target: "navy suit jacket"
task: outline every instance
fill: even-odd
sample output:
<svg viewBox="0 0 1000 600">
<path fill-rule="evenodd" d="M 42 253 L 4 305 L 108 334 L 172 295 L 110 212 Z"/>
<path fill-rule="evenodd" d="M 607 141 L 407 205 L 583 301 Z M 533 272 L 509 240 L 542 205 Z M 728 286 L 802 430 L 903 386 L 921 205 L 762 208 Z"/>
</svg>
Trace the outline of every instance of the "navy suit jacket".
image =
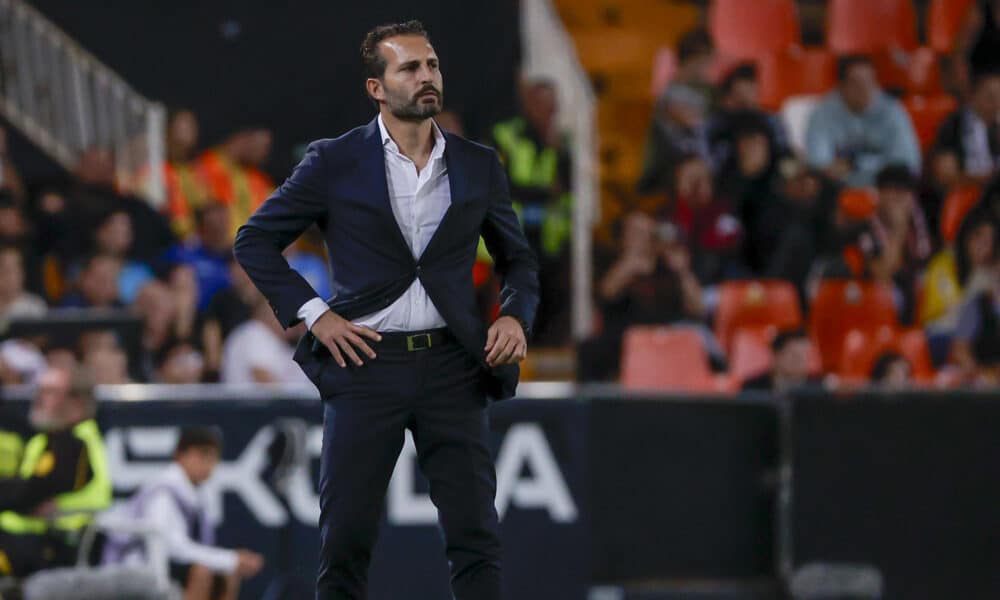
<svg viewBox="0 0 1000 600">
<path fill-rule="evenodd" d="M 298 308 L 318 294 L 287 262 L 280 253 L 314 222 L 324 233 L 331 265 L 333 295 L 327 301 L 333 311 L 350 321 L 388 306 L 404 293 L 417 277 L 457 340 L 479 360 L 487 374 L 487 393 L 497 400 L 514 395 L 519 374 L 518 365 L 505 365 L 490 369 L 485 362 L 486 323 L 481 318 L 474 294 L 472 271 L 480 234 L 494 259 L 495 270 L 503 277 L 500 314 L 517 317 L 530 328 L 538 302 L 537 263 L 511 206 L 506 176 L 493 149 L 445 132 L 445 157 L 452 201 L 421 257 L 415 259 L 393 215 L 388 193 L 383 145 L 376 119 L 337 138 L 314 141 L 293 173 L 259 208 L 237 232 L 234 254 L 286 328 L 299 323 Z M 299 342 L 294 357 L 325 398 L 332 396 L 350 371 L 336 366 L 325 347 L 307 333 Z"/>
</svg>

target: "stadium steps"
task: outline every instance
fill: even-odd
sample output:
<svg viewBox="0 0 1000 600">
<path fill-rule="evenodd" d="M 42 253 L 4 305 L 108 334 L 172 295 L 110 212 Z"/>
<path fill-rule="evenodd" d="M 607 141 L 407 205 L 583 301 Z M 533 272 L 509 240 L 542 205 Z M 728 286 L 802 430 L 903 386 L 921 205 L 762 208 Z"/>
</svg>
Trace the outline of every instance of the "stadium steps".
<svg viewBox="0 0 1000 600">
<path fill-rule="evenodd" d="M 594 586 L 590 590 L 586 600 L 780 600 L 781 596 L 777 584 L 770 580 L 657 580 L 602 586 Z"/>
</svg>

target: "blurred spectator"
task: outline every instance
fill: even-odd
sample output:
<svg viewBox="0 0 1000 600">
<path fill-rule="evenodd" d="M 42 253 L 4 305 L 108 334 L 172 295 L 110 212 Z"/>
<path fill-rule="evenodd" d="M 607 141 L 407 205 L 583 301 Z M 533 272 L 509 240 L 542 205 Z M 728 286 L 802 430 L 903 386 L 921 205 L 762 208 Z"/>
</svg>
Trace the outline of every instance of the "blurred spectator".
<svg viewBox="0 0 1000 600">
<path fill-rule="evenodd" d="M 167 135 L 167 158 L 162 167 L 167 199 L 164 207 L 174 233 L 183 240 L 193 233 L 195 227 L 194 210 L 207 200 L 207 191 L 205 183 L 198 177 L 192 165 L 199 138 L 199 123 L 194 113 L 186 109 L 176 109 L 168 116 Z"/>
<path fill-rule="evenodd" d="M 156 378 L 158 382 L 168 384 L 193 384 L 200 383 L 204 376 L 204 360 L 202 354 L 191 343 L 179 341 L 165 346 L 160 352 L 156 362 Z"/>
<path fill-rule="evenodd" d="M 164 260 L 173 265 L 181 264 L 190 267 L 195 275 L 197 290 L 197 311 L 204 311 L 215 294 L 230 285 L 228 265 L 233 243 L 230 211 L 222 204 L 209 202 L 195 210 L 196 235 L 190 236 L 187 240 L 172 247 L 165 253 Z"/>
<path fill-rule="evenodd" d="M 713 40 L 707 30 L 701 26 L 687 32 L 680 37 L 676 50 L 677 58 L 677 69 L 671 83 L 684 84 L 698 92 L 702 97 L 706 105 L 710 105 L 713 99 L 714 88 L 711 75 L 716 56 Z"/>
<path fill-rule="evenodd" d="M 6 130 L 0 126 L 0 190 L 9 192 L 12 196 L 19 204 L 23 205 L 26 197 L 24 185 L 22 180 L 12 162 L 9 155 Z"/>
<path fill-rule="evenodd" d="M 34 292 L 40 292 L 43 288 L 41 273 L 42 269 L 41 265 L 39 249 L 41 245 L 23 207 L 17 203 L 13 195 L 5 190 L 0 190 L 0 245 L 17 247 L 20 251 L 24 272 L 24 288 Z"/>
<path fill-rule="evenodd" d="M 92 382 L 85 370 L 70 371 L 50 369 L 41 375 L 37 392 L 32 402 L 29 420 L 38 433 L 26 445 L 18 476 L 0 481 L 0 537 L 0 576 L 23 577 L 46 568 L 73 565 L 76 560 L 76 542 L 96 511 L 106 509 L 111 503 L 112 487 L 102 438 L 94 417 L 95 405 L 92 395 Z M 75 512 L 61 516 L 57 511 L 71 506 Z"/>
<path fill-rule="evenodd" d="M 129 257 L 146 261 L 152 260 L 174 241 L 173 235 L 166 219 L 140 197 L 119 193 L 115 186 L 115 169 L 112 154 L 105 149 L 93 148 L 82 154 L 77 170 L 77 184 L 70 192 L 68 205 L 49 216 L 64 220 L 61 229 L 69 238 L 69 245 L 61 246 L 67 263 L 86 251 L 89 245 L 91 233 L 108 213 L 115 211 L 125 211 L 131 220 L 134 241 Z"/>
<path fill-rule="evenodd" d="M 193 273 L 189 267 L 180 266 L 173 269 L 169 274 L 168 283 L 154 279 L 141 289 L 133 308 L 137 314 L 144 319 L 143 346 L 150 356 L 155 356 L 168 345 L 178 341 L 185 341 L 196 345 L 199 332 L 199 325 L 196 305 L 197 291 Z"/>
<path fill-rule="evenodd" d="M 1000 381 L 997 377 L 1000 373 L 1000 261 L 994 261 L 991 270 L 990 285 L 988 289 L 975 295 L 963 304 L 955 333 L 952 351 L 954 360 L 971 380 L 998 386 Z"/>
<path fill-rule="evenodd" d="M 48 367 L 44 355 L 33 344 L 23 340 L 15 339 L 8 339 L 0 344 L 0 384 L 6 385 L 19 384 L 35 384 L 38 379 Z"/>
<path fill-rule="evenodd" d="M 152 268 L 146 263 L 128 258 L 134 239 L 132 223 L 126 211 L 119 209 L 114 209 L 98 219 L 94 237 L 92 252 L 113 257 L 120 261 L 121 267 L 118 282 L 119 299 L 124 304 L 131 304 L 135 299 L 139 291 L 154 275 Z"/>
<path fill-rule="evenodd" d="M 968 179 L 976 183 L 982 183 L 996 172 L 1000 164 L 1000 71 L 975 75 L 969 100 L 942 122 L 931 152 L 933 175 L 942 187 L 947 187 Z"/>
<path fill-rule="evenodd" d="M 120 300 L 119 283 L 122 265 L 121 260 L 110 255 L 95 254 L 86 259 L 76 282 L 76 290 L 67 295 L 60 305 L 67 308 L 116 308 L 124 306 Z"/>
<path fill-rule="evenodd" d="M 620 237 L 621 251 L 602 277 L 597 288 L 598 303 L 602 317 L 602 330 L 597 336 L 582 343 L 578 351 L 579 361 L 578 378 L 584 381 L 610 379 L 619 370 L 622 336 L 627 328 L 634 325 L 662 324 L 690 321 L 699 322 L 703 314 L 702 287 L 692 272 L 690 255 L 681 230 L 671 223 L 658 223 L 643 213 L 633 213 L 625 217 Z"/>
<path fill-rule="evenodd" d="M 642 170 L 637 186 L 637 192 L 644 195 L 665 192 L 669 186 L 671 170 L 678 157 L 690 155 L 698 156 L 707 161 L 712 158 L 708 138 L 707 116 L 708 104 L 704 96 L 696 88 L 684 83 L 671 83 L 657 100 L 652 121 L 646 137 Z"/>
<path fill-rule="evenodd" d="M 691 254 L 692 270 L 703 285 L 716 283 L 722 280 L 747 275 L 740 254 L 743 230 L 728 201 L 715 195 L 708 163 L 699 155 L 687 155 L 679 157 L 674 168 L 670 205 L 663 215 L 668 221 L 676 225 L 686 238 Z"/>
<path fill-rule="evenodd" d="M 208 190 L 208 197 L 220 202 L 229 209 L 230 237 L 235 238 L 236 231 L 263 202 L 275 188 L 273 182 L 260 168 L 267 160 L 270 154 L 272 141 L 272 131 L 258 124 L 244 127 L 233 133 L 218 146 L 202 153 L 195 162 L 196 173 Z"/>
<path fill-rule="evenodd" d="M 758 72 L 755 63 L 741 63 L 732 69 L 720 83 L 714 112 L 708 124 L 708 134 L 714 165 L 724 165 L 730 159 L 738 130 L 737 125 L 750 115 L 764 122 L 762 133 L 767 136 L 772 145 L 775 159 L 782 157 L 789 152 L 786 133 L 779 118 L 762 110 L 759 100 Z"/>
<path fill-rule="evenodd" d="M 825 171 L 831 177 L 856 187 L 871 185 L 877 172 L 887 165 L 902 164 L 915 173 L 919 172 L 921 164 L 920 148 L 910 119 L 902 105 L 879 88 L 875 69 L 868 57 L 857 55 L 843 57 L 838 64 L 838 87 L 827 95 L 810 116 L 806 136 L 806 154 L 810 164 Z"/>
<path fill-rule="evenodd" d="M 163 536 L 170 565 L 170 577 L 184 587 L 184 600 L 236 599 L 239 594 L 240 578 L 254 576 L 263 565 L 262 556 L 247 550 L 231 550 L 216 546 L 214 532 L 218 525 L 212 518 L 202 484 L 210 478 L 220 459 L 222 445 L 221 436 L 213 429 L 202 427 L 187 427 L 181 430 L 175 449 L 172 463 L 161 473 L 145 483 L 132 497 L 115 509 L 123 517 L 151 526 Z M 103 551 L 103 564 L 145 564 L 149 558 L 145 553 L 145 545 L 128 535 L 111 534 Z"/>
<path fill-rule="evenodd" d="M 126 353 L 117 347 L 112 348 L 101 348 L 93 350 L 84 356 L 83 364 L 93 375 L 94 383 L 102 385 L 123 384 L 132 383 L 128 370 L 128 361 Z"/>
<path fill-rule="evenodd" d="M 202 347 L 205 353 L 205 377 L 210 380 L 217 380 L 222 364 L 223 343 L 235 328 L 251 318 L 252 306 L 258 292 L 245 272 L 238 262 L 230 257 L 229 268 L 232 285 L 216 294 L 205 311 L 202 332 Z"/>
<path fill-rule="evenodd" d="M 0 335 L 7 331 L 10 320 L 20 318 L 35 318 L 43 316 L 48 308 L 43 299 L 25 291 L 24 286 L 25 275 L 22 255 L 19 248 L 10 246 L 0 246 Z"/>
<path fill-rule="evenodd" d="M 569 246 L 572 224 L 573 199 L 570 193 L 570 163 L 566 142 L 563 138 L 556 119 L 559 109 L 554 84 L 547 80 L 524 80 L 520 88 L 522 114 L 496 124 L 492 129 L 493 140 L 507 172 L 512 203 L 519 216 L 525 234 L 539 262 L 540 295 L 538 311 L 532 330 L 532 340 L 539 345 L 557 345 L 567 342 L 569 333 L 569 305 L 564 300 L 569 291 Z"/>
<path fill-rule="evenodd" d="M 975 0 L 969 3 L 968 12 L 955 39 L 952 61 L 952 66 L 956 76 L 956 84 L 960 91 L 965 92 L 967 83 L 977 72 L 996 71 L 1000 66 L 1000 0 Z"/>
<path fill-rule="evenodd" d="M 312 384 L 292 359 L 293 351 L 288 338 L 299 331 L 298 327 L 286 331 L 277 320 L 269 304 L 262 294 L 256 291 L 252 304 L 251 318 L 235 328 L 225 341 L 222 355 L 221 382 L 226 383 L 250 384 L 255 383 L 275 383 Z"/>
<path fill-rule="evenodd" d="M 773 361 L 770 371 L 745 381 L 742 387 L 744 391 L 753 390 L 762 391 L 785 392 L 796 388 L 818 386 L 821 382 L 810 375 L 810 358 L 812 350 L 811 342 L 804 330 L 792 330 L 778 333 L 772 342 Z"/>
<path fill-rule="evenodd" d="M 916 199 L 917 180 L 905 166 L 891 165 L 880 170 L 876 177 L 878 201 L 873 227 L 881 249 L 880 255 L 872 262 L 872 273 L 876 279 L 894 284 L 903 301 L 902 322 L 909 323 L 913 318 L 917 278 L 930 256 L 932 249 L 931 240 L 922 210 Z"/>
<path fill-rule="evenodd" d="M 906 358 L 895 352 L 888 352 L 879 356 L 874 363 L 870 374 L 871 384 L 887 392 L 902 392 L 913 388 L 914 383 L 912 373 L 912 367 Z"/>
</svg>

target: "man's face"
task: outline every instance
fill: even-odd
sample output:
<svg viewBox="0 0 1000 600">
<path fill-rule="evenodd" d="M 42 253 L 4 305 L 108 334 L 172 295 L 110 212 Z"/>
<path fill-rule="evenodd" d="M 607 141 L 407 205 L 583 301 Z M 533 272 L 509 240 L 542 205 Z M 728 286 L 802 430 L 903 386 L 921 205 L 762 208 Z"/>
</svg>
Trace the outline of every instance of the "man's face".
<svg viewBox="0 0 1000 600">
<path fill-rule="evenodd" d="M 807 338 L 799 338 L 788 341 L 781 350 L 776 353 L 774 363 L 775 374 L 788 379 L 805 380 L 809 374 L 809 362 L 811 345 Z"/>
<path fill-rule="evenodd" d="M 757 81 L 752 79 L 739 79 L 734 81 L 730 90 L 727 100 L 731 109 L 738 110 L 747 110 L 759 108 L 759 87 Z"/>
<path fill-rule="evenodd" d="M 38 382 L 38 388 L 31 406 L 29 418 L 32 426 L 41 431 L 54 431 L 68 427 L 70 418 L 69 414 L 73 400 L 70 395 L 71 381 L 70 375 L 66 370 L 50 368 L 41 375 Z"/>
<path fill-rule="evenodd" d="M 199 134 L 199 129 L 197 120 L 193 113 L 186 111 L 182 111 L 174 116 L 170 124 L 168 132 L 169 143 L 173 144 L 181 153 L 186 154 L 191 152 L 197 145 Z"/>
<path fill-rule="evenodd" d="M 549 83 L 531 83 L 524 88 L 522 101 L 525 114 L 531 123 L 540 131 L 547 133 L 556 115 L 558 104 L 555 90 Z"/>
<path fill-rule="evenodd" d="M 853 111 L 859 113 L 867 109 L 874 99 L 879 88 L 875 70 L 870 64 L 858 63 L 851 66 L 847 71 L 840 87 L 843 98 L 848 107 Z"/>
<path fill-rule="evenodd" d="M 107 218 L 100 226 L 96 233 L 97 243 L 102 250 L 113 255 L 120 256 L 125 254 L 133 243 L 133 232 L 131 220 L 126 212 L 116 212 Z"/>
<path fill-rule="evenodd" d="M 197 486 L 201 484 L 209 478 L 219 461 L 219 452 L 214 448 L 209 446 L 201 447 L 195 446 L 188 449 L 176 455 L 176 460 L 181 466 L 191 481 L 193 485 Z"/>
<path fill-rule="evenodd" d="M 421 35 L 400 35 L 385 39 L 377 47 L 387 65 L 382 79 L 368 79 L 368 91 L 378 102 L 384 102 L 392 115 L 402 120 L 419 121 L 436 116 L 443 109 L 443 79 L 440 71 L 438 58 L 428 40 Z"/>
<path fill-rule="evenodd" d="M 118 279 L 120 271 L 120 264 L 111 257 L 99 257 L 92 260 L 82 275 L 80 282 L 81 292 L 91 305 L 98 307 L 111 305 L 119 297 Z"/>
<path fill-rule="evenodd" d="M 1000 119 L 1000 76 L 990 76 L 979 82 L 974 92 L 972 101 L 975 111 L 985 120 L 990 124 Z"/>
</svg>

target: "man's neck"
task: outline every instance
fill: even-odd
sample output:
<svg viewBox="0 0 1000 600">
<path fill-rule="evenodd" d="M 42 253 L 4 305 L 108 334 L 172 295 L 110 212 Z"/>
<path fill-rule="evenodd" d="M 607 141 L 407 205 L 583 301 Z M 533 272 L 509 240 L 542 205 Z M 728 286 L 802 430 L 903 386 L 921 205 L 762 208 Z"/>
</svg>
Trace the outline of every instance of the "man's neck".
<svg viewBox="0 0 1000 600">
<path fill-rule="evenodd" d="M 382 111 L 381 115 L 385 127 L 402 154 L 414 162 L 420 168 L 426 164 L 434 145 L 433 121 L 429 118 L 418 121 L 403 120 L 396 117 L 388 111 Z"/>
</svg>

